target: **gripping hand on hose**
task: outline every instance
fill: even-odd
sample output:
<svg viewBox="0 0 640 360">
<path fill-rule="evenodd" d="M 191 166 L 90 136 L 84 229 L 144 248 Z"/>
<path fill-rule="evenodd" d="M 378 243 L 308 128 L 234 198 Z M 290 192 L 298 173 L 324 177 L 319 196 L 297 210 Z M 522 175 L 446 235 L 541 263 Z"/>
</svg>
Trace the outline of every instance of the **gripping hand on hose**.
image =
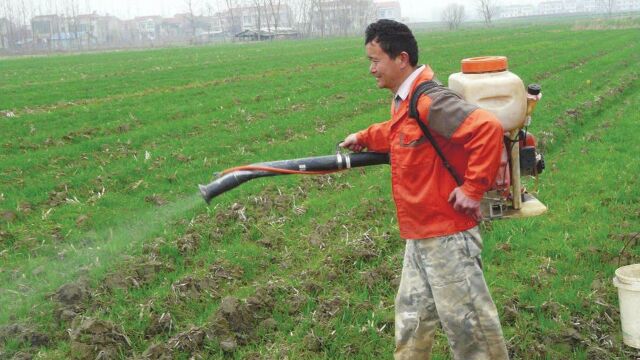
<svg viewBox="0 0 640 360">
<path fill-rule="evenodd" d="M 363 145 L 359 144 L 356 133 L 353 133 L 349 135 L 338 145 L 341 147 L 346 148 L 354 152 L 360 152 L 365 148 Z"/>
</svg>

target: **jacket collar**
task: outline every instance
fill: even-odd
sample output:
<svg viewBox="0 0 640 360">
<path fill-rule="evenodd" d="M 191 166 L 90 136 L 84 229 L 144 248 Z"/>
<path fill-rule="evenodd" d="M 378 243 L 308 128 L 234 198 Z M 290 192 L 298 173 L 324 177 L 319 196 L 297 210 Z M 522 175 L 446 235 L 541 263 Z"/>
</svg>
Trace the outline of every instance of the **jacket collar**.
<svg viewBox="0 0 640 360">
<path fill-rule="evenodd" d="M 392 100 L 391 113 L 394 123 L 405 116 L 409 109 L 409 105 L 410 99 L 415 89 L 420 83 L 434 79 L 434 73 L 429 65 L 423 65 L 424 68 L 422 70 L 415 78 L 411 83 L 410 90 L 406 98 L 403 99 L 399 106 L 398 110 L 396 111 Z"/>
<path fill-rule="evenodd" d="M 421 66 L 416 68 L 404 81 L 400 86 L 394 97 L 395 98 L 399 97 L 402 101 L 406 100 L 412 88 L 413 83 L 415 80 L 422 72 L 426 68 L 425 64 Z"/>
</svg>

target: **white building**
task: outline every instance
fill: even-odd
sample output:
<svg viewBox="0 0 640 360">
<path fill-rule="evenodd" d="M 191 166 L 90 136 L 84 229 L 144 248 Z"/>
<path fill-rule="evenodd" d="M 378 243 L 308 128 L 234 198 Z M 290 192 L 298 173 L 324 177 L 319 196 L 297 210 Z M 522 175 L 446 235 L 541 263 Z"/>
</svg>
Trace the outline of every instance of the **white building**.
<svg viewBox="0 0 640 360">
<path fill-rule="evenodd" d="M 499 18 L 506 18 L 521 17 L 532 16 L 537 14 L 533 5 L 504 5 L 499 8 Z"/>
<path fill-rule="evenodd" d="M 380 1 L 378 2 L 374 2 L 374 6 L 376 14 L 375 13 L 376 19 L 389 19 L 399 21 L 401 20 L 401 7 L 399 1 Z"/>
<path fill-rule="evenodd" d="M 552 1 L 544 1 L 539 3 L 538 8 L 538 15 L 547 15 L 560 14 L 564 13 L 564 6 L 563 1 L 554 0 Z"/>
</svg>

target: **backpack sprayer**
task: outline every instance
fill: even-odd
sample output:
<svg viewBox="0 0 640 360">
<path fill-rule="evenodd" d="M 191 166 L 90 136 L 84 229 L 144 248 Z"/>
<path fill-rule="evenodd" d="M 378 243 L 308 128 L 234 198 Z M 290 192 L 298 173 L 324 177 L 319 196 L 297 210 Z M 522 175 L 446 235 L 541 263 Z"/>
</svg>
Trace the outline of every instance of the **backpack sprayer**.
<svg viewBox="0 0 640 360">
<path fill-rule="evenodd" d="M 538 100 L 542 98 L 541 87 L 537 84 L 530 84 L 526 89 L 522 80 L 508 70 L 507 58 L 502 56 L 490 56 L 462 59 L 460 71 L 449 76 L 449 88 L 459 93 L 464 100 L 494 113 L 505 129 L 503 154 L 500 168 L 493 188 L 485 194 L 482 204 L 482 213 L 486 219 L 526 217 L 540 215 L 548 209 L 522 186 L 522 176 L 533 176 L 538 183 L 538 176 L 545 168 L 543 155 L 537 152 L 535 138 L 528 131 L 532 115 Z"/>
<path fill-rule="evenodd" d="M 464 100 L 494 113 L 500 121 L 505 131 L 502 161 L 496 181 L 491 190 L 487 192 L 482 202 L 481 208 L 484 219 L 510 218 L 534 216 L 544 213 L 547 209 L 543 204 L 525 190 L 522 185 L 521 176 L 538 176 L 544 169 L 543 155 L 537 152 L 535 138 L 527 130 L 531 122 L 531 115 L 537 102 L 541 97 L 540 85 L 533 84 L 528 86 L 526 95 L 523 82 L 519 77 L 507 70 L 507 57 L 483 57 L 462 60 L 462 72 L 453 74 L 449 78 L 449 87 L 460 94 Z M 288 174 L 300 174 L 313 175 L 328 174 L 356 167 L 385 164 L 389 164 L 389 154 L 385 153 L 364 152 L 344 154 L 338 149 L 335 155 L 266 162 L 231 168 L 217 174 L 216 179 L 207 185 L 199 185 L 201 194 L 207 203 L 217 196 L 255 178 Z"/>
</svg>

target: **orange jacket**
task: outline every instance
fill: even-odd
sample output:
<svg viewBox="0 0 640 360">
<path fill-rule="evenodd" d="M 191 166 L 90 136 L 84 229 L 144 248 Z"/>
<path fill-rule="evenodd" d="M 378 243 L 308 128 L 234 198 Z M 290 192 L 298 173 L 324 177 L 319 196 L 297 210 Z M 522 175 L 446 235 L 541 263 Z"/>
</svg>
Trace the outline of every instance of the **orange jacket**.
<svg viewBox="0 0 640 360">
<path fill-rule="evenodd" d="M 414 82 L 409 97 L 400 104 L 397 110 L 391 109 L 392 118 L 385 122 L 374 124 L 357 134 L 358 142 L 372 151 L 390 153 L 393 194 L 401 236 L 406 239 L 417 239 L 448 235 L 469 229 L 478 224 L 473 218 L 454 210 L 447 198 L 457 185 L 415 120 L 409 117 L 409 102 L 417 85 L 433 78 L 433 71 L 427 66 Z M 466 195 L 476 200 L 482 199 L 483 195 L 493 184 L 500 162 L 503 144 L 503 128 L 492 113 L 469 104 L 461 100 L 424 94 L 417 103 L 420 117 L 430 128 L 432 134 L 448 161 L 464 179 L 462 190 Z M 449 128 L 448 135 L 446 131 L 433 131 L 442 128 Z"/>
</svg>

